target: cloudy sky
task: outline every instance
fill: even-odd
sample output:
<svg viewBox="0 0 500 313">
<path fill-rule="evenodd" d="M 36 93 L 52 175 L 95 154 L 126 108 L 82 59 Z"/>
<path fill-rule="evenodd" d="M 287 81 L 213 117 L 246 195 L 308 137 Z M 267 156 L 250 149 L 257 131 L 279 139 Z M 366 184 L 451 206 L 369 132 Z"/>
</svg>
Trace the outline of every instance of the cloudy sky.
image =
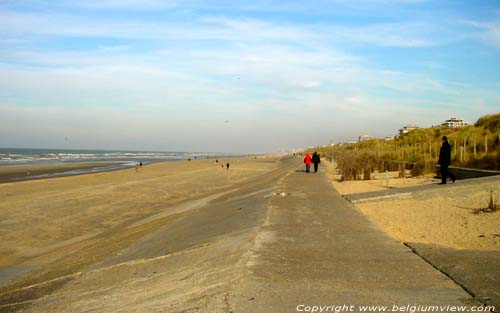
<svg viewBox="0 0 500 313">
<path fill-rule="evenodd" d="M 371 0 L 359 1 L 183 0 L 89 0 L 85 1 L 1 0 L 0 5 L 0 147 L 88 148 L 239 152 L 265 152 L 354 139 L 361 134 L 384 136 L 393 134 L 403 125 L 413 123 L 423 126 L 435 125 L 454 115 L 473 123 L 479 116 L 500 111 L 500 1 L 479 1 Z"/>
</svg>

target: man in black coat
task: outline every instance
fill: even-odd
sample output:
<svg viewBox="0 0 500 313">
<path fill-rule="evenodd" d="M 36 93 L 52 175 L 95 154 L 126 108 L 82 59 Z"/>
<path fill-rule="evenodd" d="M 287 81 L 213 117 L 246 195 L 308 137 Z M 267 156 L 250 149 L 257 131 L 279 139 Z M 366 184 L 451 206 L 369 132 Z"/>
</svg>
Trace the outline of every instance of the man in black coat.
<svg viewBox="0 0 500 313">
<path fill-rule="evenodd" d="M 321 161 L 320 160 L 320 155 L 316 152 L 314 152 L 312 156 L 312 162 L 314 165 L 314 172 L 316 173 L 318 170 L 318 166 Z"/>
<path fill-rule="evenodd" d="M 441 184 L 446 184 L 447 178 L 450 177 L 454 183 L 456 179 L 455 175 L 449 172 L 448 168 L 451 162 L 451 147 L 448 142 L 447 136 L 443 136 L 442 139 L 442 145 L 440 149 L 439 159 L 438 164 L 440 165 L 440 169 L 442 181 Z"/>
</svg>

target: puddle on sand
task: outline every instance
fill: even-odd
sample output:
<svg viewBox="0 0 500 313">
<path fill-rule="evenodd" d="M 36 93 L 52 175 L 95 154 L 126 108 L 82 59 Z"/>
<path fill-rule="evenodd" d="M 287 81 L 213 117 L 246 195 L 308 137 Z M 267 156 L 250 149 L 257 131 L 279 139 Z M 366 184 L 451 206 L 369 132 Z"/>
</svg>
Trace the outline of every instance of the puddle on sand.
<svg viewBox="0 0 500 313">
<path fill-rule="evenodd" d="M 34 267 L 24 266 L 19 266 L 17 267 L 9 267 L 1 268 L 0 266 L 0 284 L 4 283 L 15 278 L 24 274 L 34 269 Z"/>
</svg>

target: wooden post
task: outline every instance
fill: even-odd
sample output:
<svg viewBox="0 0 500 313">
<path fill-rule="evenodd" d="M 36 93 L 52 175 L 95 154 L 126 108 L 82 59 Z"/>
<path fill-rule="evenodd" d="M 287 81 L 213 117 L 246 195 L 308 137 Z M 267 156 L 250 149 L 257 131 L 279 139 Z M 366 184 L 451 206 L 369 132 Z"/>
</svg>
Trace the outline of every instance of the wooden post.
<svg viewBox="0 0 500 313">
<path fill-rule="evenodd" d="M 476 137 L 474 137 L 474 151 L 473 149 L 474 153 L 474 159 L 476 159 Z"/>
<path fill-rule="evenodd" d="M 429 151 L 430 159 L 432 159 L 432 146 L 430 141 L 429 143 Z"/>
<path fill-rule="evenodd" d="M 454 158 L 456 161 L 457 157 L 457 142 L 455 138 L 454 143 Z"/>
<path fill-rule="evenodd" d="M 463 142 L 464 152 L 464 161 L 466 158 L 466 154 L 467 144 L 467 140 L 468 139 L 464 138 L 464 144 Z"/>
<path fill-rule="evenodd" d="M 485 154 L 489 153 L 488 152 L 488 137 L 486 133 L 485 138 Z"/>
</svg>

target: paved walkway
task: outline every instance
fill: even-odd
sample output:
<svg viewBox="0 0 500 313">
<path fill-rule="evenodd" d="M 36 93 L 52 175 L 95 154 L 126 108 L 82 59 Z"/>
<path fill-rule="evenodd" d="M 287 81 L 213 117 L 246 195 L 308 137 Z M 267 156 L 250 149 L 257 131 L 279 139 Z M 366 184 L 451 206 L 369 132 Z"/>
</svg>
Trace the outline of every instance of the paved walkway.
<svg viewBox="0 0 500 313">
<path fill-rule="evenodd" d="M 410 247 L 420 256 L 444 273 L 449 276 L 468 291 L 475 296 L 473 297 L 489 306 L 495 306 L 496 312 L 500 312 L 500 251 L 484 251 L 456 249 L 435 245 L 416 243 L 405 243 Z"/>
<path fill-rule="evenodd" d="M 414 254 L 402 244 L 390 238 L 372 224 L 333 189 L 323 173 L 293 172 L 286 177 L 277 191 L 291 194 L 285 197 L 274 196 L 269 202 L 268 217 L 258 233 L 252 255 L 248 261 L 249 277 L 233 288 L 229 301 L 232 312 L 296 312 L 298 305 L 354 305 L 356 310 L 358 305 L 459 305 L 471 303 L 471 296 L 445 276 Z"/>
<path fill-rule="evenodd" d="M 424 192 L 428 196 L 432 196 L 432 194 L 441 194 L 444 192 L 448 193 L 453 192 L 466 192 L 470 188 L 477 188 L 478 186 L 482 186 L 486 189 L 492 186 L 498 186 L 500 183 L 500 176 L 491 176 L 487 177 L 475 178 L 464 180 L 456 181 L 456 183 L 449 183 L 445 185 L 431 184 L 399 188 L 395 188 L 379 191 L 359 193 L 344 196 L 346 199 L 353 203 L 365 201 L 375 201 L 380 199 L 384 199 L 396 197 L 400 197 Z"/>
</svg>

